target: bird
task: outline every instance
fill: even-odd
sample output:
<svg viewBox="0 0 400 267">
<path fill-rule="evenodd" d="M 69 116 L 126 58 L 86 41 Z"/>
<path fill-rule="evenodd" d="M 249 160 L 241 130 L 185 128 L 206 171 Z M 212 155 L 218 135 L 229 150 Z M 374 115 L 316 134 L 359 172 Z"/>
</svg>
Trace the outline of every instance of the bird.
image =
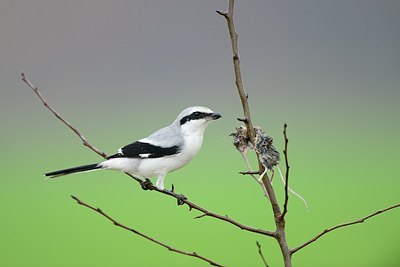
<svg viewBox="0 0 400 267">
<path fill-rule="evenodd" d="M 48 178 L 54 178 L 75 173 L 87 172 L 97 170 L 114 170 L 124 172 L 136 177 L 138 176 L 147 179 L 157 176 L 156 187 L 160 190 L 164 190 L 164 179 L 167 174 L 181 168 L 190 162 L 200 150 L 203 141 L 203 137 L 206 127 L 213 121 L 221 118 L 220 114 L 206 107 L 200 106 L 192 106 L 183 110 L 171 124 L 158 130 L 149 136 L 129 144 L 118 149 L 117 153 L 107 157 L 104 161 L 97 163 L 79 166 L 50 172 L 43 174 Z"/>
</svg>

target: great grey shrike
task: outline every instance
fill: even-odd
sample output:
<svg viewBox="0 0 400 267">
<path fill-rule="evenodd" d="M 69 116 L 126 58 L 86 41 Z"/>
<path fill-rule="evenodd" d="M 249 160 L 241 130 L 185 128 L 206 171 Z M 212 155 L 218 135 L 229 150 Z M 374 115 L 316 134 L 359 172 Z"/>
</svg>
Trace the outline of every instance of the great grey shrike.
<svg viewBox="0 0 400 267">
<path fill-rule="evenodd" d="M 160 190 L 164 190 L 164 179 L 167 173 L 174 171 L 182 167 L 192 160 L 199 151 L 202 144 L 204 131 L 211 121 L 221 118 L 221 115 L 206 107 L 194 106 L 183 110 L 174 121 L 168 126 L 163 128 L 144 138 L 120 148 L 116 154 L 110 156 L 103 162 L 75 167 L 46 173 L 45 176 L 49 178 L 53 178 L 69 174 L 104 169 L 121 171 L 139 177 L 146 178 L 157 177 L 156 185 Z"/>
</svg>

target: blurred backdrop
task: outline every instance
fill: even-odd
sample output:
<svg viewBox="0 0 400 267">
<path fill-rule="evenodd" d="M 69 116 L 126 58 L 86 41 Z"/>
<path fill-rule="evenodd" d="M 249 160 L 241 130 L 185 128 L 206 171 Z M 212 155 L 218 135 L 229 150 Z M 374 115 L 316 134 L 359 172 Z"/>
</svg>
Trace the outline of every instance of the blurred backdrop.
<svg viewBox="0 0 400 267">
<path fill-rule="evenodd" d="M 270 266 L 282 266 L 281 254 L 274 240 L 243 231 L 211 218 L 192 219 L 200 213 L 176 206 L 174 199 L 142 190 L 128 176 L 115 172 L 94 172 L 45 182 L 42 174 L 47 171 L 100 161 L 100 157 L 81 145 L 80 140 L 46 110 L 26 85 L 21 82 L 20 74 L 23 70 L 56 109 L 81 130 L 91 142 L 107 153 L 114 153 L 120 146 L 141 138 L 170 123 L 182 109 L 194 105 L 206 105 L 224 116 L 208 128 L 201 152 L 188 166 L 167 176 L 166 183 L 195 202 L 252 226 L 274 230 L 271 208 L 252 179 L 237 174 L 246 169 L 240 155 L 235 151 L 228 136 L 239 123 L 234 119 L 242 114 L 240 101 L 235 89 L 229 38 L 225 21 L 214 10 L 226 8 L 227 1 L 144 1 L 97 1 L 1 0 L 0 5 L 0 118 L 1 122 L 0 237 L 0 266 L 207 266 L 201 261 L 172 253 L 139 237 L 115 227 L 100 216 L 76 204 L 69 196 L 73 194 L 105 211 L 123 223 L 178 248 L 197 252 L 229 266 L 262 266 L 255 242 L 260 241 Z M 400 1 L 343 0 L 329 1 L 254 1 L 236 1 L 236 19 L 244 83 L 248 94 L 254 122 L 273 136 L 277 147 L 281 152 L 283 123 L 288 123 L 291 186 L 309 201 L 310 212 L 294 197 L 290 198 L 287 228 L 289 246 L 295 247 L 327 227 L 359 218 L 379 209 L 400 202 L 399 156 L 400 142 L 400 52 Z M 393 210 L 363 224 L 335 231 L 294 255 L 294 266 L 398 266 L 400 262 L 398 251 L 400 210 Z M 283 201 L 283 185 L 277 178 L 274 183 L 279 199 Z"/>
</svg>

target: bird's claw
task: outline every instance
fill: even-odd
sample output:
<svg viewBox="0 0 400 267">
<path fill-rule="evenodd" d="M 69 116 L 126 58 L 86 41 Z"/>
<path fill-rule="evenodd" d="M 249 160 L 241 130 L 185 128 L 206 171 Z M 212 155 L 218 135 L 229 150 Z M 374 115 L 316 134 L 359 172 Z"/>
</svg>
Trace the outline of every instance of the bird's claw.
<svg viewBox="0 0 400 267">
<path fill-rule="evenodd" d="M 151 181 L 147 178 L 142 182 L 141 181 L 141 186 L 143 190 L 152 190 L 153 185 Z"/>
<path fill-rule="evenodd" d="M 185 204 L 185 200 L 187 200 L 187 197 L 182 194 L 179 194 L 177 197 L 177 204 L 178 206 L 181 205 Z"/>
</svg>

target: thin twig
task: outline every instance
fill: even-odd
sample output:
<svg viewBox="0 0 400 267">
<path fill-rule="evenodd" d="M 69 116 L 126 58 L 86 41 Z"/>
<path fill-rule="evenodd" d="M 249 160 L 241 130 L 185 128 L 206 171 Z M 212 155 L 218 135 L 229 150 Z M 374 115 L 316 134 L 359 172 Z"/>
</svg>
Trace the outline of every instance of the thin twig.
<svg viewBox="0 0 400 267">
<path fill-rule="evenodd" d="M 258 252 L 260 256 L 261 257 L 263 262 L 265 266 L 265 267 L 269 267 L 269 266 L 262 252 L 260 243 L 257 241 L 256 242 L 258 248 Z"/>
<path fill-rule="evenodd" d="M 239 172 L 239 174 L 246 175 L 258 175 L 261 173 L 258 171 L 241 171 L 243 172 Z"/>
<path fill-rule="evenodd" d="M 103 152 L 94 146 L 90 144 L 85 136 L 80 132 L 78 128 L 75 127 L 71 124 L 59 113 L 52 107 L 49 105 L 47 101 L 42 95 L 36 86 L 34 86 L 26 76 L 24 73 L 21 73 L 21 77 L 22 81 L 26 83 L 34 92 L 38 97 L 46 108 L 50 110 L 54 115 L 68 127 L 80 138 L 83 143 L 83 144 L 102 157 L 105 158 L 107 157 L 107 154 Z"/>
<path fill-rule="evenodd" d="M 238 47 L 238 37 L 233 20 L 234 5 L 234 1 L 230 0 L 228 6 L 228 12 L 219 11 L 215 11 L 226 19 L 231 40 L 232 50 L 232 54 L 234 69 L 235 78 L 235 82 L 241 101 L 244 114 L 244 118 L 239 118 L 237 119 L 245 123 L 248 130 L 248 136 L 251 142 L 254 144 L 255 138 L 255 133 L 253 125 L 251 119 L 250 110 L 248 102 L 248 95 L 245 91 L 242 80 Z"/>
<path fill-rule="evenodd" d="M 148 189 L 154 191 L 161 193 L 174 198 L 181 202 L 182 204 L 186 204 L 190 210 L 194 209 L 204 213 L 194 218 L 212 217 L 224 221 L 233 225 L 243 230 L 259 234 L 268 236 L 275 237 L 275 232 L 270 231 L 258 228 L 251 227 L 243 224 L 231 218 L 226 215 L 222 215 L 217 213 L 215 213 L 192 202 L 186 198 L 182 198 L 182 195 L 168 190 L 159 190 L 156 186 L 152 185 L 148 185 Z"/>
<path fill-rule="evenodd" d="M 188 256 L 197 258 L 209 263 L 210 265 L 215 266 L 224 266 L 220 264 L 203 256 L 202 256 L 195 252 L 189 252 L 177 249 L 173 247 L 155 239 L 144 234 L 130 227 L 124 225 L 120 223 L 114 219 L 109 215 L 103 211 L 99 208 L 96 208 L 84 202 L 75 196 L 70 196 L 80 205 L 86 207 L 100 214 L 104 217 L 110 221 L 116 226 L 129 231 L 138 235 L 171 251 L 180 254 Z"/>
<path fill-rule="evenodd" d="M 293 254 L 303 248 L 316 241 L 321 237 L 326 234 L 337 229 L 344 227 L 350 226 L 356 224 L 363 223 L 364 221 L 380 214 L 388 211 L 392 209 L 400 207 L 400 203 L 389 207 L 375 212 L 369 215 L 357 220 L 351 222 L 340 224 L 330 228 L 326 229 L 308 241 L 297 247 L 291 250 L 291 254 Z"/>
<path fill-rule="evenodd" d="M 283 130 L 284 139 L 284 152 L 283 150 L 284 155 L 286 168 L 285 181 L 285 197 L 282 215 L 281 216 L 283 220 L 287 212 L 287 209 L 289 197 L 288 191 L 289 185 L 289 172 L 290 168 L 288 158 L 288 146 L 287 129 L 287 125 L 285 122 L 284 127 L 284 132 Z"/>
</svg>

